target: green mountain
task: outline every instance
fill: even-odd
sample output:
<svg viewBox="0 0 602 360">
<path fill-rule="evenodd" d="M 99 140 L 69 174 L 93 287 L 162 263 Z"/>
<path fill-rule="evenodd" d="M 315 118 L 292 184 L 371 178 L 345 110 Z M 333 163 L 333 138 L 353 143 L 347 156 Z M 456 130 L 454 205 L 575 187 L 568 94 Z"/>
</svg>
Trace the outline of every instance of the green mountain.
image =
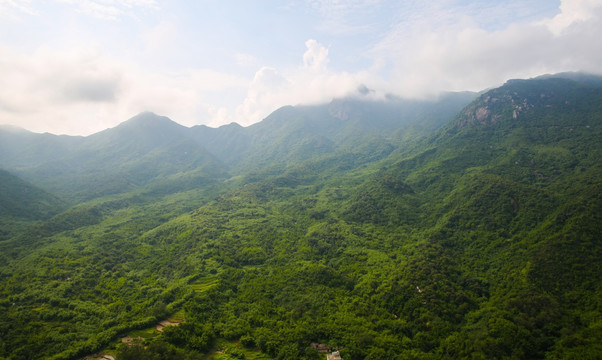
<svg viewBox="0 0 602 360">
<path fill-rule="evenodd" d="M 62 210 L 65 206 L 64 202 L 56 197 L 33 185 L 24 181 L 4 170 L 0 170 L 0 182 L 2 190 L 0 194 L 0 216 L 6 216 L 35 220 L 46 219 Z"/>
<path fill-rule="evenodd" d="M 8 172 L 0 169 L 0 241 L 9 238 L 21 229 L 25 228 L 33 222 L 42 220 L 46 220 L 52 216 L 62 211 L 67 207 L 65 202 L 43 190 L 29 183 L 24 181 Z"/>
<path fill-rule="evenodd" d="M 477 96 L 473 93 L 449 93 L 432 100 L 404 100 L 391 97 L 382 101 L 371 101 L 360 98 L 350 98 L 336 99 L 329 104 L 309 106 L 287 106 L 277 110 L 261 122 L 245 128 L 232 124 L 215 129 L 204 126 L 190 128 L 194 138 L 206 146 L 208 150 L 229 166 L 232 172 L 242 173 L 264 167 L 289 167 L 302 161 L 349 151 L 375 141 L 393 147 L 397 147 L 410 140 L 422 137 L 439 127 Z"/>
<path fill-rule="evenodd" d="M 186 136 L 187 129 L 165 117 L 161 117 L 151 113 L 143 113 L 115 127 L 84 138 L 76 137 L 60 137 L 47 134 L 36 134 L 24 132 L 17 134 L 3 134 L 8 138 L 13 137 L 13 143 L 23 143 L 25 146 L 7 146 L 2 158 L 7 160 L 2 165 L 28 180 L 74 202 L 131 191 L 175 177 L 179 178 L 184 173 L 197 178 L 208 179 L 222 178 L 226 173 L 225 167 L 200 144 Z M 40 153 L 45 155 L 39 157 L 38 161 L 28 160 Z M 21 147 L 34 148 L 36 151 L 24 152 Z M 40 141 L 37 146 L 29 145 L 36 140 Z M 55 153 L 55 148 L 61 149 Z"/>
<path fill-rule="evenodd" d="M 141 189 L 148 185 L 173 181 L 182 183 L 182 176 L 185 182 L 204 182 L 267 168 L 282 170 L 304 160 L 344 152 L 378 141 L 392 149 L 403 141 L 425 135 L 442 124 L 475 97 L 474 93 L 450 93 L 430 101 L 411 101 L 396 99 L 378 102 L 350 98 L 336 100 L 328 105 L 287 107 L 277 110 L 262 122 L 245 128 L 233 123 L 216 129 L 203 126 L 186 128 L 166 118 L 150 113 L 142 113 L 116 127 L 85 137 L 58 136 L 50 134 L 37 134 L 14 128 L 0 127 L 0 165 L 25 179 L 75 203 L 100 197 Z"/>
<path fill-rule="evenodd" d="M 83 139 L 82 137 L 74 136 L 59 136 L 47 133 L 41 134 L 33 133 L 16 127 L 0 125 L 0 167 L 16 172 L 20 170 L 47 162 L 54 161 L 59 158 L 66 156 L 78 146 Z"/>
<path fill-rule="evenodd" d="M 602 229 L 602 78 L 574 73 L 512 81 L 467 100 L 461 107 L 459 98 L 434 103 L 394 101 L 379 103 L 345 99 L 319 106 L 282 108 L 260 123 L 246 129 L 233 124 L 215 129 L 203 127 L 182 128 L 164 118 L 148 114 L 83 140 L 101 164 L 104 151 L 117 150 L 112 156 L 134 168 L 137 149 L 141 157 L 180 141 L 196 145 L 229 172 L 199 181 L 202 171 L 178 165 L 111 196 L 96 197 L 31 226 L 0 243 L 0 357 L 11 359 L 77 359 L 98 352 L 114 354 L 118 359 L 322 359 L 321 348 L 339 349 L 344 359 L 598 359 L 602 354 L 602 246 L 599 240 Z M 153 330 L 159 321 L 167 319 L 180 325 Z"/>
</svg>

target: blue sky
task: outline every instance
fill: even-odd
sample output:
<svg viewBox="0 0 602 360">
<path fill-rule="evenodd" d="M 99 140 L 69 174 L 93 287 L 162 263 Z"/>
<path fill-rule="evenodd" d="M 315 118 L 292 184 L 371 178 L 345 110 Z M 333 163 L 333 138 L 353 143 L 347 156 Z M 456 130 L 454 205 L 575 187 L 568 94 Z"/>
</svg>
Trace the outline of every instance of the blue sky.
<svg viewBox="0 0 602 360">
<path fill-rule="evenodd" d="M 232 122 L 248 125 L 261 120 L 280 106 L 327 102 L 333 98 L 355 94 L 363 84 L 374 91 L 370 95 L 377 99 L 389 93 L 405 97 L 429 97 L 443 91 L 479 90 L 499 85 L 510 78 L 525 78 L 547 73 L 580 70 L 602 74 L 602 0 L 465 1 L 445 0 L 431 1 L 385 0 L 347 1 L 293 0 L 287 1 L 62 0 L 0 0 L 0 124 L 16 125 L 33 131 L 85 135 L 113 126 L 143 111 L 154 111 L 186 126 L 201 124 L 216 126 Z"/>
</svg>

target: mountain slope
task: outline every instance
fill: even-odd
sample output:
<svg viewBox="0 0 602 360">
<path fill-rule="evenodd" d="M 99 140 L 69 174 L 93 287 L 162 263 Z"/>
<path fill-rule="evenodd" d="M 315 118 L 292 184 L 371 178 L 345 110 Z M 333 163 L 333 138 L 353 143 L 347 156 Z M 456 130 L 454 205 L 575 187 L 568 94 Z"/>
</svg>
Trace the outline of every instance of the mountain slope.
<svg viewBox="0 0 602 360">
<path fill-rule="evenodd" d="M 0 216 L 6 216 L 36 220 L 46 219 L 55 214 L 66 206 L 63 201 L 39 188 L 22 180 L 6 171 L 0 169 L 0 187 L 2 190 L 0 193 Z"/>
<path fill-rule="evenodd" d="M 601 341 L 600 322 L 588 317 L 599 308 L 602 272 L 598 259 L 602 256 L 602 247 L 593 240 L 602 232 L 600 212 L 602 168 L 599 160 L 602 156 L 602 89 L 562 78 L 510 82 L 481 96 L 424 146 L 427 150 L 390 166 L 370 183 L 378 187 L 384 177 L 388 183 L 401 184 L 401 189 L 410 189 L 424 202 L 413 210 L 424 214 L 421 226 L 429 226 L 427 241 L 438 249 L 439 255 L 453 258 L 455 264 L 449 267 L 462 274 L 455 286 L 464 286 L 462 278 L 481 283 L 481 292 L 489 295 L 479 303 L 479 309 L 466 314 L 464 326 L 441 343 L 439 350 L 452 359 L 479 355 L 488 358 L 516 357 L 521 358 L 565 357 L 569 354 L 588 354 L 592 343 Z M 375 192 L 365 191 L 347 208 L 368 210 L 364 221 L 396 224 L 404 223 L 390 213 L 390 203 L 411 203 L 380 185 L 380 192 L 370 202 L 386 206 L 374 209 L 367 206 L 363 197 Z M 439 303 L 449 302 L 448 295 L 435 296 Z M 425 265 L 416 272 L 432 271 Z"/>
<path fill-rule="evenodd" d="M 22 229 L 26 228 L 30 222 L 45 220 L 58 213 L 66 208 L 65 202 L 53 195 L 31 184 L 26 182 L 6 171 L 0 169 L 0 241 L 15 235 Z"/>
</svg>

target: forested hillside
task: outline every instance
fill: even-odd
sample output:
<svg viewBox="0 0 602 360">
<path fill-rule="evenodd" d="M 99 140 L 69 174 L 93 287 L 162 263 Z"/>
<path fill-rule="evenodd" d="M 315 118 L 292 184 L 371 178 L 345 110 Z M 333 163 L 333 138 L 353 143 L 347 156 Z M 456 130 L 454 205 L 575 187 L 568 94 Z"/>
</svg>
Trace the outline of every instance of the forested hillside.
<svg viewBox="0 0 602 360">
<path fill-rule="evenodd" d="M 57 197 L 31 184 L 26 182 L 10 173 L 0 169 L 0 188 L 3 190 L 0 193 L 0 240 L 8 239 L 37 221 L 45 220 L 65 209 L 68 205 Z"/>
<path fill-rule="evenodd" d="M 344 359 L 599 359 L 602 355 L 602 108 L 600 77 L 566 74 L 528 80 L 514 80 L 482 94 L 456 94 L 432 103 L 376 103 L 342 100 L 324 106 L 283 108 L 253 127 L 187 128 L 150 114 L 90 137 L 114 150 L 106 169 L 120 165 L 130 186 L 88 196 L 83 185 L 69 201 L 76 204 L 63 211 L 49 212 L 0 240 L 0 359 L 76 359 L 95 354 L 111 354 L 118 359 L 324 359 L 321 348 L 339 349 Z M 105 148 L 100 145 L 94 155 L 70 151 L 61 159 L 101 159 Z M 41 165 L 5 163 L 32 177 Z M 69 140 L 73 145 L 93 149 L 89 138 Z M 174 163 L 176 151 L 189 153 L 191 160 Z M 175 325 L 155 330 L 157 323 L 167 318 Z M 60 176 L 47 183 L 61 187 Z"/>
</svg>

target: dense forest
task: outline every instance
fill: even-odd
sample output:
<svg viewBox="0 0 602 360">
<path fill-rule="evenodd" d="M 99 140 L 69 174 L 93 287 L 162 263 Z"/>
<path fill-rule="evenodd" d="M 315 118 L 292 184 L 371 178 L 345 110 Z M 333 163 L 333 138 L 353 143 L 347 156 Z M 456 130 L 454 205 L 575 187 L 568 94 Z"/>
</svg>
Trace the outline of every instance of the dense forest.
<svg viewBox="0 0 602 360">
<path fill-rule="evenodd" d="M 0 127 L 0 266 L 0 359 L 92 359 L 107 354 L 117 359 L 324 359 L 324 349 L 339 350 L 343 359 L 600 359 L 602 353 L 602 78 L 583 74 L 561 74 L 525 80 L 512 80 L 500 87 L 481 93 L 449 93 L 432 100 L 412 101 L 394 98 L 378 101 L 350 98 L 332 100 L 330 104 L 281 108 L 260 123 L 245 128 L 233 123 L 219 128 L 181 126 L 164 117 L 145 112 L 113 128 L 84 138 L 35 133 Z"/>
</svg>

